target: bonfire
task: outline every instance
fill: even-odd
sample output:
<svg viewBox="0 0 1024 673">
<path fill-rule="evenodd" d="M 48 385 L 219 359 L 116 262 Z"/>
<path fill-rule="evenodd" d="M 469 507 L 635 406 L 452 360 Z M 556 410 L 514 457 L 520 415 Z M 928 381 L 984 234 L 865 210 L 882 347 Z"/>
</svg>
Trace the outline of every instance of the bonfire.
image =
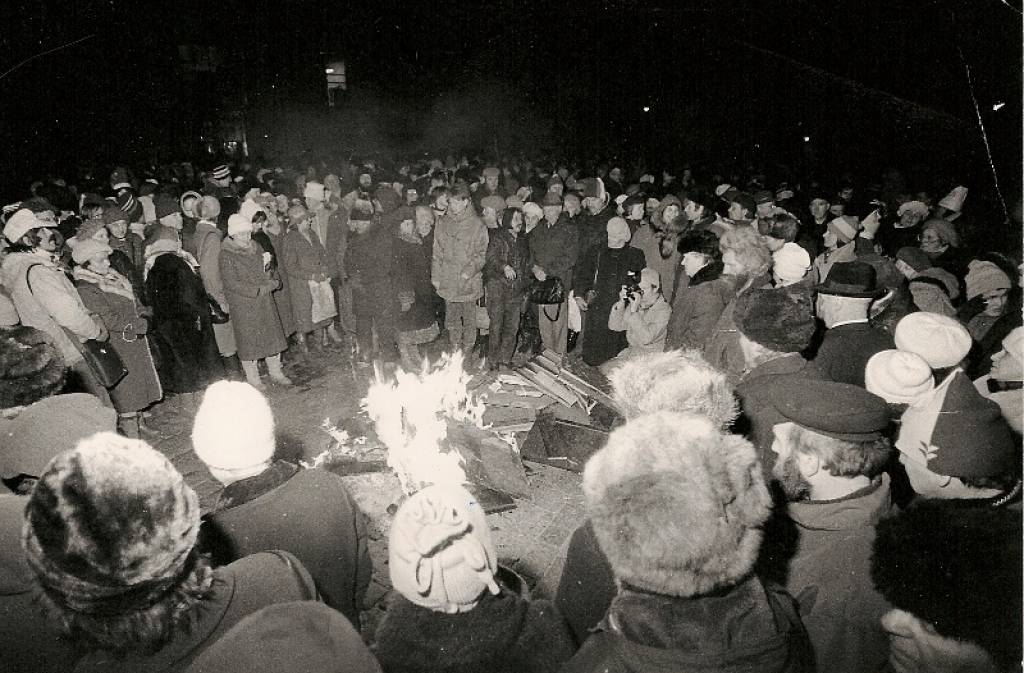
<svg viewBox="0 0 1024 673">
<path fill-rule="evenodd" d="M 468 386 L 471 377 L 464 370 L 462 352 L 444 355 L 433 366 L 426 363 L 418 373 L 398 369 L 393 380 L 388 380 L 378 371 L 362 404 L 373 424 L 377 435 L 387 448 L 387 464 L 396 474 L 405 493 L 410 495 L 430 484 L 464 484 L 469 481 L 464 468 L 466 460 L 448 440 L 450 428 L 455 425 L 483 428 L 484 405 L 470 394 Z"/>
</svg>

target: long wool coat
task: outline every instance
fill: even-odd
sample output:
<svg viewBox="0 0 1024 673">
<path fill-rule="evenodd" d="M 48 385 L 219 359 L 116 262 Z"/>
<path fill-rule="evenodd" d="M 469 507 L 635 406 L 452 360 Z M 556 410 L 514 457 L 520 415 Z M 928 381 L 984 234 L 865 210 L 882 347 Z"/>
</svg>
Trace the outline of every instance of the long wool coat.
<svg viewBox="0 0 1024 673">
<path fill-rule="evenodd" d="M 139 316 L 134 300 L 112 292 L 104 291 L 99 284 L 79 278 L 77 288 L 84 304 L 91 311 L 99 315 L 110 335 L 109 342 L 121 358 L 128 372 L 109 393 L 116 409 L 121 413 L 134 412 L 144 409 L 162 398 L 163 393 L 145 334 L 148 330 L 148 323 Z"/>
<path fill-rule="evenodd" d="M 289 337 L 296 332 L 295 320 L 291 302 L 290 285 L 290 279 L 284 272 L 282 267 L 283 261 L 282 256 L 284 232 L 275 235 L 265 231 L 254 233 L 253 239 L 259 243 L 265 252 L 271 253 L 272 257 L 270 268 L 272 274 L 281 282 L 281 286 L 272 293 L 284 334 Z"/>
<path fill-rule="evenodd" d="M 638 280 L 645 263 L 644 253 L 639 249 L 627 246 L 619 249 L 608 248 L 606 244 L 594 245 L 584 256 L 578 268 L 576 294 L 584 298 L 589 290 L 597 290 L 584 315 L 583 360 L 591 366 L 598 366 L 614 357 L 628 346 L 625 333 L 609 330 L 608 319 L 613 305 L 617 302 L 621 286 Z M 634 273 L 632 281 L 626 275 L 630 272 Z"/>
<path fill-rule="evenodd" d="M 257 242 L 251 241 L 243 246 L 228 237 L 223 243 L 219 260 L 222 283 L 231 311 L 239 358 L 243 360 L 254 360 L 278 354 L 288 346 L 272 294 L 279 284 L 264 267 L 263 250 Z"/>
<path fill-rule="evenodd" d="M 291 294 L 291 302 L 297 330 L 301 334 L 307 333 L 318 327 L 325 327 L 331 322 L 330 318 L 314 325 L 312 321 L 312 301 L 308 281 L 316 278 L 319 274 L 328 275 L 328 269 L 325 249 L 313 230 L 307 232 L 308 238 L 295 228 L 285 234 L 282 255 L 282 267 L 289 278 L 289 287 Z"/>
</svg>

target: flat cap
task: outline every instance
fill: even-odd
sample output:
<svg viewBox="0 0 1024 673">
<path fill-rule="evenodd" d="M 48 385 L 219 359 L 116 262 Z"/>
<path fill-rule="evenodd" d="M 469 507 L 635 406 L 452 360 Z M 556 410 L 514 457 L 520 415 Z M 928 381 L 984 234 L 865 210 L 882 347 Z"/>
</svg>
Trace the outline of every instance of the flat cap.
<svg viewBox="0 0 1024 673">
<path fill-rule="evenodd" d="M 785 419 L 820 434 L 848 441 L 865 441 L 881 438 L 889 423 L 889 413 L 886 401 L 856 385 L 791 376 L 782 376 L 777 379 L 773 406 Z"/>
</svg>

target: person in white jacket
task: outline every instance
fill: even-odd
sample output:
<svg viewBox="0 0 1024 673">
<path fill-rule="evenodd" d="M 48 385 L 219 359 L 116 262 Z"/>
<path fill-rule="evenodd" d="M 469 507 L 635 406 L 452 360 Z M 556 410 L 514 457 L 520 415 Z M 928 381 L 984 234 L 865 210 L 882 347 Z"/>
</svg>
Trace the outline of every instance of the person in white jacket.
<svg viewBox="0 0 1024 673">
<path fill-rule="evenodd" d="M 671 308 L 662 294 L 660 274 L 654 269 L 645 267 L 641 272 L 638 287 L 632 289 L 625 286 L 620 290 L 619 301 L 613 306 L 609 315 L 608 328 L 613 331 L 625 331 L 628 346 L 614 358 L 601 366 L 603 371 L 609 371 L 624 360 L 637 355 L 663 351 L 671 312 Z"/>
</svg>

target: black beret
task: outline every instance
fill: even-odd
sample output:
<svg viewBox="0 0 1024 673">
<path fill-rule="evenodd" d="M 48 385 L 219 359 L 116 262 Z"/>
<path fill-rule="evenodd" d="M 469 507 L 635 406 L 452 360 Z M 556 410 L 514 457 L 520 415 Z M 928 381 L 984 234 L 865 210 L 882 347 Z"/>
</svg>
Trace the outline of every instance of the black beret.
<svg viewBox="0 0 1024 673">
<path fill-rule="evenodd" d="M 889 424 L 889 413 L 887 404 L 883 399 L 856 385 L 791 376 L 777 378 L 773 399 L 773 406 L 784 418 L 812 431 L 839 439 L 851 441 L 866 441 L 882 437 Z"/>
</svg>

